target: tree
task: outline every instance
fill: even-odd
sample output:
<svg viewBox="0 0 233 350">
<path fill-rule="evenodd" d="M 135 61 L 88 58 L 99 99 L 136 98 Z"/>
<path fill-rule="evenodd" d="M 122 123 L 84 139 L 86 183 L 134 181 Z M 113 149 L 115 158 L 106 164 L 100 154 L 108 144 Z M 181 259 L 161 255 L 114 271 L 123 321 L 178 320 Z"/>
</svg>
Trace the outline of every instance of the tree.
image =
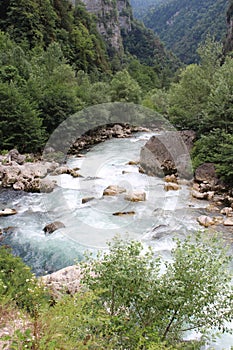
<svg viewBox="0 0 233 350">
<path fill-rule="evenodd" d="M 208 99 L 206 109 L 206 113 L 205 130 L 211 130 L 214 128 L 220 128 L 227 133 L 233 133 L 233 106 L 232 102 L 233 90 L 233 60 L 228 57 L 222 66 L 218 68 L 213 76 L 213 82 L 210 93 Z"/>
<path fill-rule="evenodd" d="M 225 326 L 225 321 L 230 320 L 232 316 L 232 289 L 230 285 L 229 264 L 230 259 L 219 245 L 219 239 L 211 238 L 206 239 L 199 234 L 192 238 L 186 238 L 183 242 L 176 240 L 176 247 L 172 252 L 173 261 L 163 261 L 159 258 L 155 258 L 151 250 L 144 252 L 142 244 L 134 241 L 125 242 L 117 238 L 109 245 L 109 252 L 102 253 L 97 260 L 88 259 L 87 264 L 83 265 L 84 271 L 84 277 L 83 281 L 87 287 L 99 296 L 98 302 L 105 308 L 110 317 L 109 327 L 113 330 L 121 348 L 134 349 L 139 342 L 144 350 L 151 343 L 157 343 L 164 339 L 169 343 L 179 343 L 185 331 L 195 329 L 204 334 L 211 329 L 216 327 L 224 332 Z M 160 269 L 165 263 L 165 271 Z"/>
<path fill-rule="evenodd" d="M 141 98 L 141 90 L 138 84 L 129 74 L 127 70 L 123 70 L 123 71 L 116 73 L 111 82 L 111 96 L 112 102 L 118 101 L 121 102 L 130 102 L 139 103 Z"/>
<path fill-rule="evenodd" d="M 193 129 L 199 131 L 202 123 L 203 123 L 203 111 L 206 106 L 207 101 L 210 91 L 210 86 L 209 82 L 206 78 L 201 67 L 195 64 L 192 64 L 187 67 L 181 72 L 180 77 L 180 82 L 172 84 L 168 94 L 169 106 L 168 113 L 171 121 L 178 127 L 183 128 L 188 128 Z"/>
<path fill-rule="evenodd" d="M 43 145 L 44 139 L 44 135 L 42 127 L 42 121 L 39 117 L 39 112 L 35 103 L 33 103 L 22 93 L 14 85 L 14 83 L 0 83 L 0 149 L 10 149 L 15 147 L 22 152 L 30 152 L 37 151 Z"/>
<path fill-rule="evenodd" d="M 17 42 L 21 43 L 25 41 L 27 45 L 31 48 L 37 45 L 42 43 L 43 39 L 42 28 L 40 20 L 39 9 L 39 5 L 37 1 L 31 0 L 10 0 L 9 5 L 7 9 L 7 17 L 5 23 L 7 31 L 13 39 Z"/>
<path fill-rule="evenodd" d="M 233 182 L 233 173 L 232 162 L 233 142 L 233 138 L 232 134 L 227 133 L 223 130 L 219 129 L 215 129 L 206 135 L 202 135 L 199 140 L 197 140 L 192 151 L 193 164 L 194 168 L 205 162 L 210 162 L 215 164 L 216 171 L 221 178 L 230 186 Z"/>
</svg>

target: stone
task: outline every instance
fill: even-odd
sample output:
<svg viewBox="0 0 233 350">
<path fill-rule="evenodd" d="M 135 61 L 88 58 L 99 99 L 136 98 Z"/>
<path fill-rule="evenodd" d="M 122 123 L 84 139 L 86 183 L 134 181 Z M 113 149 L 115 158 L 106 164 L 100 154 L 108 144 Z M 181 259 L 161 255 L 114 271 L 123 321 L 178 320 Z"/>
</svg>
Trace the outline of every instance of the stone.
<svg viewBox="0 0 233 350">
<path fill-rule="evenodd" d="M 192 197 L 196 198 L 197 199 L 207 199 L 207 195 L 208 197 L 207 193 L 202 193 L 198 191 L 194 190 L 192 190 L 191 193 Z"/>
<path fill-rule="evenodd" d="M 233 218 L 231 217 L 229 217 L 225 219 L 223 223 L 224 226 L 233 226 Z"/>
<path fill-rule="evenodd" d="M 209 204 L 206 208 L 207 211 L 212 212 L 219 212 L 220 210 L 218 207 L 212 204 Z"/>
<path fill-rule="evenodd" d="M 116 212 L 111 215 L 118 216 L 133 215 L 135 215 L 135 211 L 129 211 L 125 212 Z"/>
<path fill-rule="evenodd" d="M 215 223 L 214 219 L 210 217 L 205 215 L 202 215 L 198 217 L 197 220 L 199 223 L 201 225 L 205 227 L 208 227 L 215 224 Z"/>
<path fill-rule="evenodd" d="M 126 164 L 129 165 L 138 165 L 139 163 L 139 161 L 130 161 Z"/>
<path fill-rule="evenodd" d="M 17 214 L 17 211 L 14 209 L 6 208 L 1 210 L 0 211 L 0 216 L 8 216 Z"/>
<path fill-rule="evenodd" d="M 57 230 L 61 228 L 64 228 L 65 226 L 62 222 L 58 221 L 55 221 L 55 222 L 48 224 L 43 228 L 43 230 L 45 233 L 49 233 L 50 234 Z"/>
<path fill-rule="evenodd" d="M 113 126 L 112 129 L 112 135 L 116 137 L 123 137 L 124 135 L 124 131 L 122 126 L 118 124 L 117 124 Z"/>
<path fill-rule="evenodd" d="M 19 190 L 24 191 L 25 187 L 22 181 L 17 181 L 17 182 L 13 184 L 13 189 L 16 190 L 21 191 Z"/>
<path fill-rule="evenodd" d="M 205 181 L 213 186 L 214 185 L 216 185 L 218 181 L 218 178 L 216 173 L 215 166 L 213 163 L 203 163 L 196 169 L 195 174 L 195 180 L 199 182 L 203 182 Z"/>
<path fill-rule="evenodd" d="M 191 163 L 190 159 L 189 152 L 182 139 L 179 133 L 174 131 L 167 131 L 160 134 L 152 136 L 142 148 L 140 154 L 140 165 L 148 175 L 153 176 L 157 176 L 162 177 L 173 174 L 178 174 L 180 178 L 185 178 L 190 179 L 193 177 Z"/>
<path fill-rule="evenodd" d="M 164 187 L 165 191 L 173 190 L 175 191 L 180 190 L 181 187 L 176 183 L 168 182 L 166 183 L 165 183 Z"/>
<path fill-rule="evenodd" d="M 126 189 L 122 187 L 115 185 L 111 185 L 109 186 L 103 191 L 103 195 L 113 196 L 127 192 L 126 191 Z"/>
<path fill-rule="evenodd" d="M 57 168 L 50 174 L 53 176 L 65 174 L 69 174 L 70 170 L 67 166 L 61 166 Z"/>
<path fill-rule="evenodd" d="M 42 179 L 40 180 L 39 191 L 42 193 L 51 193 L 54 189 L 56 186 L 56 182 L 52 181 L 48 179 Z"/>
<path fill-rule="evenodd" d="M 228 216 L 232 216 L 233 211 L 232 207 L 225 207 L 219 212 L 222 214 Z"/>
<path fill-rule="evenodd" d="M 82 198 L 82 204 L 84 204 L 95 199 L 94 197 L 85 197 L 87 198 Z"/>
<path fill-rule="evenodd" d="M 213 191 L 209 191 L 205 193 L 207 193 L 207 200 L 212 200 L 214 198 L 215 192 Z"/>
<path fill-rule="evenodd" d="M 81 283 L 80 283 L 82 276 L 81 269 L 79 266 L 75 265 L 73 266 L 69 266 L 55 272 L 51 274 L 41 277 L 41 280 L 43 284 L 47 286 L 50 291 L 51 291 L 53 296 L 56 298 L 60 298 L 61 297 L 65 294 L 70 294 L 72 295 L 76 293 L 81 290 Z"/>
<path fill-rule="evenodd" d="M 70 169 L 69 173 L 73 178 L 82 177 L 84 177 L 78 173 L 73 169 Z"/>
<path fill-rule="evenodd" d="M 213 216 L 214 223 L 218 225 L 218 224 L 222 224 L 223 222 L 223 217 L 221 216 L 215 216 L 214 218 Z"/>
<path fill-rule="evenodd" d="M 17 149 L 13 149 L 8 152 L 8 160 L 9 162 L 14 161 L 20 165 L 24 164 L 26 157 L 25 155 L 21 155 Z"/>
<path fill-rule="evenodd" d="M 133 202 L 146 201 L 146 193 L 144 192 L 130 192 L 132 193 L 127 193 L 124 198 L 125 200 Z"/>
<path fill-rule="evenodd" d="M 171 182 L 172 183 L 176 183 L 177 185 L 178 182 L 177 177 L 173 174 L 171 175 L 169 175 L 165 176 L 164 181 L 170 183 Z"/>
</svg>

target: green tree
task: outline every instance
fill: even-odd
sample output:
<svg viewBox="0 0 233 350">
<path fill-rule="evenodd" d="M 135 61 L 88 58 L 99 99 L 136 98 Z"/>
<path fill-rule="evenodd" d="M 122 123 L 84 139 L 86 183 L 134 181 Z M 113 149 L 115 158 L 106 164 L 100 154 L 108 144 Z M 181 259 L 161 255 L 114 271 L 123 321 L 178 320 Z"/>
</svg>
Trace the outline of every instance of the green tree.
<svg viewBox="0 0 233 350">
<path fill-rule="evenodd" d="M 22 152 L 29 152 L 36 151 L 43 145 L 44 139 L 41 119 L 39 117 L 39 112 L 36 105 L 30 101 L 27 97 L 14 86 L 14 83 L 0 83 L 0 149 L 8 149 L 16 147 Z"/>
<path fill-rule="evenodd" d="M 170 119 L 177 127 L 184 128 L 188 128 L 193 129 L 199 131 L 203 122 L 203 111 L 206 106 L 208 97 L 210 92 L 210 86 L 209 82 L 206 78 L 201 67 L 195 64 L 192 64 L 187 67 L 181 72 L 180 77 L 180 82 L 172 84 L 171 88 L 170 88 L 168 97 L 169 101 L 169 107 L 168 112 Z"/>
<path fill-rule="evenodd" d="M 0 305 L 3 305 L 5 303 L 14 303 L 20 308 L 30 312 L 33 317 L 35 314 L 42 305 L 45 306 L 48 301 L 48 294 L 40 284 L 39 284 L 37 279 L 31 271 L 29 267 L 24 264 L 21 258 L 14 256 L 10 250 L 4 247 L 0 247 Z"/>
<path fill-rule="evenodd" d="M 5 24 L 7 31 L 13 39 L 17 42 L 25 42 L 29 47 L 33 47 L 37 45 L 42 43 L 43 39 L 42 28 L 40 20 L 39 9 L 39 5 L 37 1 L 31 0 L 10 0 L 7 9 Z"/>
<path fill-rule="evenodd" d="M 88 261 L 84 268 L 84 283 L 92 290 L 98 293 L 100 302 L 110 315 L 110 325 L 118 338 L 119 346 L 129 349 L 135 349 L 139 342 L 144 350 L 151 343 L 158 343 L 162 340 L 178 344 L 187 330 L 195 329 L 205 334 L 212 328 L 225 329 L 225 321 L 230 320 L 232 316 L 232 289 L 230 285 L 229 264 L 230 259 L 225 252 L 219 245 L 219 239 L 211 238 L 205 239 L 198 234 L 193 239 L 189 237 L 182 242 L 176 241 L 177 246 L 172 252 L 173 261 L 165 261 L 165 272 L 160 271 L 163 264 L 161 258 L 155 259 L 151 250 L 144 252 L 142 244 L 134 241 L 125 242 L 118 239 L 109 244 L 109 251 L 100 255 L 99 259 Z"/>
<path fill-rule="evenodd" d="M 227 58 L 222 66 L 217 69 L 213 77 L 213 82 L 210 93 L 208 99 L 206 108 L 205 129 L 210 130 L 214 128 L 220 128 L 227 133 L 233 133 L 233 106 L 232 102 L 233 90 L 233 61 L 231 58 Z"/>
<path fill-rule="evenodd" d="M 227 133 L 223 130 L 219 129 L 215 129 L 206 135 L 202 135 L 200 139 L 196 142 L 192 151 L 193 164 L 194 168 L 205 162 L 210 162 L 215 164 L 216 170 L 219 176 L 229 185 L 233 183 L 233 171 L 231 157 L 232 159 L 233 145 L 233 138 L 232 134 Z"/>
<path fill-rule="evenodd" d="M 111 82 L 111 96 L 112 102 L 118 101 L 121 102 L 130 102 L 139 103 L 141 99 L 141 90 L 138 84 L 129 74 L 127 70 L 123 70 L 123 71 L 116 73 Z"/>
</svg>

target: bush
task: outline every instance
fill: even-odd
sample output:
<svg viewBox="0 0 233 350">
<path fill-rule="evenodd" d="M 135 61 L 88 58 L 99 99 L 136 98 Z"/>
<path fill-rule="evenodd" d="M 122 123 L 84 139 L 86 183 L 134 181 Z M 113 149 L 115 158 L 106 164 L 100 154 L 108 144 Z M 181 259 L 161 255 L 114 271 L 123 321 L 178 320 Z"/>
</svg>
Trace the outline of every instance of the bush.
<svg viewBox="0 0 233 350">
<path fill-rule="evenodd" d="M 49 295 L 39 283 L 35 276 L 32 273 L 29 267 L 26 266 L 20 258 L 12 255 L 11 250 L 4 247 L 0 247 L 0 303 L 7 302 L 15 302 L 18 307 L 26 310 L 33 316 L 38 313 L 39 309 L 47 304 L 49 300 Z"/>
</svg>

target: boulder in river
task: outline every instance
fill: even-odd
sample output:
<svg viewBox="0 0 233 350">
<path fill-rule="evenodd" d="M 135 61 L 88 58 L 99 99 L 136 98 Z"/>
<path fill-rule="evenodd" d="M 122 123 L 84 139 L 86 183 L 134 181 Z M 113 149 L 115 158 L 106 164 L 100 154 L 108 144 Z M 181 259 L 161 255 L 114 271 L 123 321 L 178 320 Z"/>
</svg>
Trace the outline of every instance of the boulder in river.
<svg viewBox="0 0 233 350">
<path fill-rule="evenodd" d="M 146 193 L 144 192 L 130 192 L 132 193 L 127 193 L 124 198 L 125 200 L 133 202 L 146 201 Z"/>
<path fill-rule="evenodd" d="M 95 197 L 84 197 L 86 198 L 82 198 L 82 204 L 84 204 L 91 201 L 95 199 Z"/>
<path fill-rule="evenodd" d="M 103 195 L 109 196 L 113 196 L 126 192 L 126 189 L 122 187 L 115 185 L 111 185 L 109 186 L 103 191 Z"/>
<path fill-rule="evenodd" d="M 227 216 L 232 216 L 233 212 L 233 211 L 232 207 L 223 207 L 225 208 L 221 209 L 220 213 Z"/>
<path fill-rule="evenodd" d="M 192 170 L 189 152 L 181 137 L 179 133 L 174 131 L 167 131 L 160 134 L 152 136 L 146 144 L 142 147 L 140 155 L 140 165 L 148 175 L 153 176 L 165 177 L 166 175 L 177 174 L 182 178 L 191 179 L 193 175 Z"/>
<path fill-rule="evenodd" d="M 112 214 L 115 216 L 124 216 L 131 215 L 135 215 L 135 211 L 128 211 L 124 212 L 116 212 Z"/>
<path fill-rule="evenodd" d="M 207 195 L 208 197 L 207 193 L 202 193 L 198 191 L 193 189 L 191 192 L 192 196 L 193 197 L 197 199 L 207 199 Z"/>
<path fill-rule="evenodd" d="M 180 190 L 181 187 L 176 183 L 170 182 L 166 182 L 164 186 L 165 191 L 173 190 L 174 191 Z"/>
<path fill-rule="evenodd" d="M 14 209 L 6 208 L 2 210 L 0 210 L 0 216 L 8 216 L 17 214 L 17 211 Z"/>
<path fill-rule="evenodd" d="M 172 183 L 176 183 L 177 185 L 178 182 L 177 177 L 173 174 L 171 175 L 169 175 L 165 176 L 164 181 L 170 183 L 171 182 Z"/>
<path fill-rule="evenodd" d="M 205 227 L 208 227 L 212 225 L 215 225 L 215 221 L 214 219 L 210 217 L 205 215 L 202 215 L 198 217 L 197 220 L 199 223 L 201 225 Z"/>
<path fill-rule="evenodd" d="M 226 226 L 233 226 L 233 218 L 231 217 L 229 217 L 225 219 L 223 223 L 225 227 Z"/>
<path fill-rule="evenodd" d="M 52 233 L 57 230 L 61 228 L 64 228 L 65 226 L 62 222 L 58 221 L 54 221 L 56 222 L 53 222 L 49 224 L 46 225 L 43 229 L 44 232 L 47 233 L 51 234 Z"/>
</svg>

